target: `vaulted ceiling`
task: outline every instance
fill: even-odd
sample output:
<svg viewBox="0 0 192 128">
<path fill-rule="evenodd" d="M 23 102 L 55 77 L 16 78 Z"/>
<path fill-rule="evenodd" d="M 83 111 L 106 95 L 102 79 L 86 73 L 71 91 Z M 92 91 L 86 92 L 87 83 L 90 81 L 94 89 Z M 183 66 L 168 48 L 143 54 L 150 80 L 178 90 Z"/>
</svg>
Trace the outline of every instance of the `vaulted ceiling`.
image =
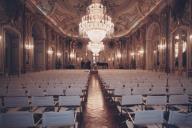
<svg viewBox="0 0 192 128">
<path fill-rule="evenodd" d="M 78 37 L 78 26 L 82 16 L 86 14 L 86 10 L 87 6 L 91 4 L 91 0 L 30 0 L 30 3 L 34 4 L 39 10 L 40 11 L 53 23 L 66 35 L 74 37 Z M 111 16 L 113 21 L 115 25 L 115 30 L 114 37 L 118 37 L 126 35 L 133 29 L 148 15 L 164 0 L 102 0 L 102 2 L 107 8 L 107 14 Z"/>
</svg>

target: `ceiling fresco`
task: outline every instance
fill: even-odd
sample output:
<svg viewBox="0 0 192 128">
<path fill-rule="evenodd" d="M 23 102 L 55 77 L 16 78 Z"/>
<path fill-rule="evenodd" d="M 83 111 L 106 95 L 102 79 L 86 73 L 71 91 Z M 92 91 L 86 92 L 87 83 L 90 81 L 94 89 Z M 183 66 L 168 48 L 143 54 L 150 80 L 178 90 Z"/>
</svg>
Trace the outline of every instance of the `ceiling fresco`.
<svg viewBox="0 0 192 128">
<path fill-rule="evenodd" d="M 36 6 L 46 17 L 50 20 L 66 35 L 74 37 L 78 37 L 78 26 L 82 16 L 85 15 L 87 6 L 91 4 L 91 0 L 30 0 L 30 2 Z M 162 0 L 101 0 L 103 5 L 104 4 L 107 8 L 107 14 L 111 16 L 115 25 L 115 30 L 114 37 L 120 37 L 126 35 L 140 23 L 150 12 L 154 10 L 154 8 L 160 4 Z"/>
</svg>

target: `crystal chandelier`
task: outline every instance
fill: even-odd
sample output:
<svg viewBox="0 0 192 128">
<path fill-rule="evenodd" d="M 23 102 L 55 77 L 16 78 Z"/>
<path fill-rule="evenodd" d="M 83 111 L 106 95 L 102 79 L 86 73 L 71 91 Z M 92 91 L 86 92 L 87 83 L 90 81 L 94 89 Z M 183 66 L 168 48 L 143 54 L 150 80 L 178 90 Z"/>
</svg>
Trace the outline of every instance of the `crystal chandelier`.
<svg viewBox="0 0 192 128">
<path fill-rule="evenodd" d="M 97 43 L 89 42 L 88 46 L 87 46 L 89 50 L 93 52 L 93 56 L 98 56 L 100 51 L 102 51 L 104 48 L 103 42 L 99 43 Z"/>
<path fill-rule="evenodd" d="M 105 37 L 109 37 L 113 34 L 114 30 L 114 25 L 112 21 L 111 17 L 106 14 L 106 7 L 102 5 L 100 1 L 98 0 L 93 0 L 91 5 L 87 7 L 87 14 L 84 16 L 83 16 L 79 25 L 79 31 L 80 35 L 84 37 L 85 38 L 89 38 L 91 42 L 98 43 L 100 43 Z"/>
</svg>

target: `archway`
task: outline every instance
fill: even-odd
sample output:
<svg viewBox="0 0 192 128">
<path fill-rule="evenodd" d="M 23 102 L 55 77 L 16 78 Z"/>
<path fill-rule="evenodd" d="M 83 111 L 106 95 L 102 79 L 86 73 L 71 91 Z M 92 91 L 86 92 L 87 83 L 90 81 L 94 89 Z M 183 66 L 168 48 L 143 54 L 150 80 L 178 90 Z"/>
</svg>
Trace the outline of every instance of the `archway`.
<svg viewBox="0 0 192 128">
<path fill-rule="evenodd" d="M 33 63 L 33 67 L 35 71 L 40 71 L 45 69 L 45 32 L 44 28 L 45 29 L 43 24 L 39 23 L 35 23 L 32 27 L 32 35 L 34 46 L 34 54 L 33 61 L 34 59 Z"/>
<path fill-rule="evenodd" d="M 187 67 L 187 28 L 185 27 L 179 27 L 173 34 L 173 56 L 174 54 L 173 59 L 173 66 L 175 71 L 180 70 L 181 70 L 185 71 Z"/>
<path fill-rule="evenodd" d="M 20 56 L 19 58 L 20 54 L 19 50 L 20 46 L 19 48 L 20 44 L 19 46 L 20 40 L 20 36 L 19 31 L 18 33 L 15 29 L 9 28 L 5 28 L 4 31 L 5 50 L 4 57 L 5 61 L 4 62 L 4 69 L 5 74 L 11 75 L 15 75 L 20 73 Z"/>
<path fill-rule="evenodd" d="M 157 69 L 159 67 L 160 63 L 160 52 L 158 48 L 158 47 L 160 43 L 160 27 L 158 23 L 152 23 L 149 27 L 147 31 L 146 38 L 146 69 L 150 70 Z"/>
</svg>

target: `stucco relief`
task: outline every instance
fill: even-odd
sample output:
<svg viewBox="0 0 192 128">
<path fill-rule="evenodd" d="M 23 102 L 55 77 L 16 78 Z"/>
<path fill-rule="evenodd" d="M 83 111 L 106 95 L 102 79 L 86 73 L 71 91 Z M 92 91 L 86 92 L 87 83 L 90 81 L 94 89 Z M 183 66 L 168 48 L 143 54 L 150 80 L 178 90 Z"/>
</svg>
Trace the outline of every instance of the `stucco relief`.
<svg viewBox="0 0 192 128">
<path fill-rule="evenodd" d="M 103 0 L 102 3 L 106 6 L 107 10 L 107 13 L 112 16 L 113 21 L 115 24 L 115 30 L 114 37 L 119 37 L 127 34 L 135 27 L 136 27 L 140 20 L 150 12 L 156 5 L 160 3 L 161 0 L 109 0 Z M 57 25 L 63 29 L 64 34 L 71 36 L 78 37 L 78 25 L 81 19 L 81 16 L 85 15 L 87 6 L 91 3 L 91 0 L 81 0 L 83 1 L 75 0 L 43 0 L 43 2 L 40 0 L 31 0 L 40 10 L 41 11 L 52 19 Z"/>
</svg>

